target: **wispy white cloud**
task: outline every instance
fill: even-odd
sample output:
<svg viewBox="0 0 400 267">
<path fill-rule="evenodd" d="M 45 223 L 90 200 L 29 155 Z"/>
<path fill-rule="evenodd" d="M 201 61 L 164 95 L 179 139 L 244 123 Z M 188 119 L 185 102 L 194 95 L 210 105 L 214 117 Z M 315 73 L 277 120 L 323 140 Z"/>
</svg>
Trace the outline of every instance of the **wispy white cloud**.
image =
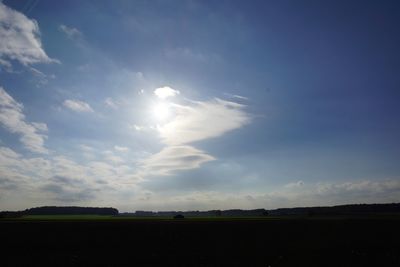
<svg viewBox="0 0 400 267">
<path fill-rule="evenodd" d="M 115 155 L 113 151 L 107 150 L 105 151 L 103 151 L 102 154 L 104 155 L 104 159 L 108 162 L 115 163 L 115 164 L 119 164 L 125 162 L 125 161 L 122 157 Z"/>
<path fill-rule="evenodd" d="M 130 150 L 128 149 L 130 148 L 126 147 L 115 145 L 114 148 L 115 150 L 121 152 L 126 152 Z"/>
<path fill-rule="evenodd" d="M 37 80 L 36 86 L 39 87 L 43 85 L 44 85 L 48 84 L 49 80 L 55 78 L 55 76 L 54 74 L 48 75 L 35 68 L 31 67 L 28 67 L 29 71 L 34 75 L 36 82 Z"/>
<path fill-rule="evenodd" d="M 104 102 L 106 105 L 107 106 L 111 108 L 116 109 L 118 108 L 118 105 L 116 101 L 109 97 L 105 99 Z"/>
<path fill-rule="evenodd" d="M 232 95 L 232 97 L 243 100 L 247 100 L 250 98 L 246 97 L 239 95 Z"/>
<path fill-rule="evenodd" d="M 77 29 L 73 27 L 69 27 L 63 24 L 59 26 L 59 30 L 64 33 L 65 33 L 68 38 L 71 39 L 79 39 L 83 37 L 83 36 L 82 32 Z"/>
<path fill-rule="evenodd" d="M 40 38 L 40 32 L 38 24 L 36 20 L 27 18 L 24 14 L 10 8 L 0 2 L 0 58 L 1 58 L 4 66 L 7 60 L 15 60 L 26 66 L 35 63 L 44 63 L 59 62 L 58 60 L 52 59 L 46 54 L 42 47 L 42 44 Z"/>
<path fill-rule="evenodd" d="M 215 98 L 213 100 L 201 102 L 194 102 L 190 105 L 185 106 L 179 105 L 174 105 L 176 116 L 170 121 L 164 125 L 159 127 L 159 131 L 163 142 L 169 145 L 177 145 L 186 144 L 202 140 L 220 136 L 229 131 L 240 128 L 247 124 L 251 121 L 250 115 L 243 110 L 245 106 L 240 104 Z"/>
<path fill-rule="evenodd" d="M 197 168 L 202 164 L 206 162 L 214 160 L 215 158 L 207 154 L 203 151 L 190 146 L 167 146 L 159 152 L 152 155 L 143 161 L 141 165 L 142 169 L 139 175 L 150 176 L 157 176 L 170 175 L 178 171 L 183 170 L 187 170 Z"/>
<path fill-rule="evenodd" d="M 136 72 L 136 78 L 139 80 L 144 80 L 144 74 L 141 72 Z"/>
<path fill-rule="evenodd" d="M 79 112 L 94 112 L 90 105 L 87 103 L 83 101 L 71 99 L 68 99 L 63 102 L 63 104 L 64 106 L 74 111 Z"/>
<path fill-rule="evenodd" d="M 1 58 L 0 59 L 0 70 L 2 70 L 2 69 L 6 71 L 7 72 L 12 72 L 12 64 L 8 61 Z"/>
<path fill-rule="evenodd" d="M 143 126 L 138 125 L 134 124 L 133 125 L 129 125 L 129 128 L 133 129 L 137 131 L 140 131 L 146 128 Z"/>
<path fill-rule="evenodd" d="M 284 187 L 289 188 L 296 188 L 300 187 L 304 185 L 304 182 L 300 180 L 300 181 L 290 183 L 285 185 Z"/>
<path fill-rule="evenodd" d="M 193 60 L 200 61 L 204 61 L 206 60 L 206 56 L 203 54 L 198 52 L 194 52 L 194 51 L 188 48 L 184 47 L 185 48 L 181 47 L 177 48 L 165 50 L 165 56 L 169 58 L 176 58 L 178 57 Z"/>
<path fill-rule="evenodd" d="M 78 146 L 82 151 L 86 152 L 90 152 L 94 151 L 94 148 L 85 144 L 81 144 Z"/>
<path fill-rule="evenodd" d="M 224 93 L 224 95 L 230 98 L 235 98 L 241 100 L 249 100 L 249 98 L 241 95 L 234 94 L 228 93 Z"/>
<path fill-rule="evenodd" d="M 47 131 L 47 125 L 43 123 L 32 123 L 26 122 L 24 113 L 23 112 L 23 105 L 14 100 L 1 86 L 0 89 L 0 124 L 6 129 L 12 133 L 20 134 L 20 140 L 27 149 L 33 152 L 42 153 L 46 153 L 48 152 L 44 145 L 44 140 L 48 137 L 42 133 Z"/>
<path fill-rule="evenodd" d="M 175 96 L 180 94 L 181 93 L 177 90 L 170 88 L 172 87 L 164 86 L 166 87 L 162 87 L 155 89 L 154 94 L 159 98 L 164 99 L 166 98 Z"/>
<path fill-rule="evenodd" d="M 187 47 L 179 47 L 171 49 L 166 49 L 164 52 L 165 57 L 169 59 L 177 60 L 183 60 L 189 62 L 196 62 L 200 63 L 213 62 L 220 62 L 221 60 L 221 56 L 215 53 L 211 53 L 209 52 L 205 53 L 201 51 L 196 51 Z"/>
</svg>

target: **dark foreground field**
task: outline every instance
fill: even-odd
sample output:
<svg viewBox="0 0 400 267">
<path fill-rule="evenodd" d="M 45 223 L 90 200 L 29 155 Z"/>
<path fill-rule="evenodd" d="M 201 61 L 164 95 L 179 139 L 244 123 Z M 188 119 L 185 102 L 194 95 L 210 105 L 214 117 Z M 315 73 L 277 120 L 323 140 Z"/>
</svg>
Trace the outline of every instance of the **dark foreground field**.
<svg viewBox="0 0 400 267">
<path fill-rule="evenodd" d="M 0 221 L 1 249 L 1 266 L 86 266 L 90 265 L 115 266 L 294 266 L 400 266 L 400 221 L 395 219 L 267 219 L 265 220 L 189 220 L 175 221 L 171 220 L 71 221 Z"/>
</svg>

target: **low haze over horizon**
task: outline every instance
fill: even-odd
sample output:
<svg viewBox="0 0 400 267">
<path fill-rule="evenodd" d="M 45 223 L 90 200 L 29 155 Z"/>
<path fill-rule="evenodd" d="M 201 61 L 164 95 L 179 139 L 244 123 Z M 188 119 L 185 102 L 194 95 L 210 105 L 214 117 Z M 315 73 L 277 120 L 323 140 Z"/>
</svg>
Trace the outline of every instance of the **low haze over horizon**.
<svg viewBox="0 0 400 267">
<path fill-rule="evenodd" d="M 81 206 L 111 206 L 123 211 L 146 210 L 204 210 L 237 208 L 244 209 L 372 203 L 400 202 L 400 104 L 400 3 L 393 1 L 194 1 L 54 1 L 48 0 L 0 1 L 0 210 L 17 210 L 46 205 Z"/>
</svg>

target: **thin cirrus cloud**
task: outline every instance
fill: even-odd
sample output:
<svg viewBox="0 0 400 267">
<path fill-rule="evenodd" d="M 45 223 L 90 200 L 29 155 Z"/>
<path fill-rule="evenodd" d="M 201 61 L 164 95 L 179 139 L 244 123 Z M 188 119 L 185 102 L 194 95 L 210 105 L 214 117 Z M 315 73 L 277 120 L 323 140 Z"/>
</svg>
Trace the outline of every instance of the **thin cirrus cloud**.
<svg viewBox="0 0 400 267">
<path fill-rule="evenodd" d="M 152 155 L 146 159 L 142 163 L 142 175 L 149 176 L 161 176 L 170 175 L 176 171 L 181 170 L 187 170 L 197 168 L 202 164 L 206 162 L 214 160 L 215 158 L 207 154 L 203 151 L 195 148 L 191 146 L 167 146 L 157 153 Z"/>
<path fill-rule="evenodd" d="M 35 19 L 30 19 L 23 14 L 6 6 L 0 1 L 0 54 L 1 64 L 10 67 L 10 64 L 8 60 L 15 60 L 26 66 L 35 63 L 46 63 L 59 62 L 58 60 L 50 58 L 43 49 L 40 38 L 40 32 L 38 24 Z"/>
<path fill-rule="evenodd" d="M 25 148 L 33 152 L 42 153 L 48 153 L 48 150 L 44 146 L 44 140 L 48 137 L 42 133 L 47 131 L 47 125 L 43 123 L 35 123 L 37 122 L 30 123 L 25 120 L 25 116 L 23 112 L 23 105 L 14 100 L 14 98 L 7 93 L 1 86 L 0 88 L 0 124 L 7 130 L 12 133 L 19 134 L 21 143 L 25 146 Z"/>
<path fill-rule="evenodd" d="M 67 108 L 76 112 L 94 112 L 94 111 L 89 104 L 83 101 L 70 99 L 68 99 L 63 102 L 63 106 Z"/>
<path fill-rule="evenodd" d="M 69 27 L 63 24 L 59 26 L 59 30 L 65 34 L 69 39 L 79 39 L 83 37 L 83 36 L 82 32 L 77 29 L 72 27 Z"/>
<path fill-rule="evenodd" d="M 114 100 L 112 98 L 108 97 L 109 98 L 106 98 L 104 102 L 106 106 L 111 108 L 116 109 L 118 108 L 118 103 Z"/>
<path fill-rule="evenodd" d="M 203 140 L 220 136 L 228 132 L 242 127 L 251 121 L 249 114 L 244 111 L 244 105 L 216 98 L 212 100 L 202 102 L 200 101 L 191 103 L 191 105 L 184 106 L 180 105 L 174 105 L 175 109 L 176 117 L 172 120 L 159 128 L 160 135 L 164 143 L 171 145 L 178 145 L 191 143 L 197 141 Z"/>
<path fill-rule="evenodd" d="M 115 150 L 121 152 L 126 152 L 130 150 L 128 149 L 130 148 L 126 147 L 115 145 L 114 148 Z"/>
</svg>

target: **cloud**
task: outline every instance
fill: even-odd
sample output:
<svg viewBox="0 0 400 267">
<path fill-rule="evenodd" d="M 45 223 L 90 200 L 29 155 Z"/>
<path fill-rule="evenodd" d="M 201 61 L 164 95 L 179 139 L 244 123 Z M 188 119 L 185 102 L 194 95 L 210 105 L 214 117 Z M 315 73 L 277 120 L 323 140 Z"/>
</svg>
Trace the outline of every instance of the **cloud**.
<svg viewBox="0 0 400 267">
<path fill-rule="evenodd" d="M 15 133 L 20 135 L 20 140 L 25 147 L 29 150 L 33 152 L 42 153 L 46 153 L 48 152 L 44 145 L 44 140 L 47 136 L 38 132 L 47 132 L 47 125 L 43 123 L 30 123 L 25 121 L 25 116 L 23 112 L 23 105 L 14 100 L 1 86 L 0 89 L 0 124 L 11 133 Z"/>
<path fill-rule="evenodd" d="M 39 131 L 46 132 L 48 131 L 48 128 L 46 124 L 44 123 L 32 122 L 31 124 Z"/>
<path fill-rule="evenodd" d="M 18 183 L 16 183 L 12 180 L 11 179 L 3 178 L 0 177 L 0 188 L 9 191 L 18 189 Z M 0 197 L 1 199 L 1 195 Z"/>
<path fill-rule="evenodd" d="M 372 195 L 389 193 L 387 192 L 392 191 L 400 191 L 400 181 L 394 180 L 372 181 L 366 180 L 361 181 L 352 182 L 336 183 L 318 183 L 316 186 L 316 190 L 319 194 L 326 195 L 333 195 L 350 194 L 348 193 L 355 194 L 367 194 Z"/>
<path fill-rule="evenodd" d="M 26 66 L 35 63 L 43 63 L 60 62 L 57 60 L 49 58 L 43 49 L 40 38 L 40 32 L 38 24 L 36 20 L 27 18 L 25 15 L 8 7 L 1 2 L 0 3 L 0 59 L 2 59 L 2 65 L 7 65 L 6 60 L 15 60 Z"/>
<path fill-rule="evenodd" d="M 39 157 L 30 157 L 17 153 L 11 149 L 6 147 L 0 146 L 0 199 L 0 209 L 13 207 L 18 208 L 25 207 L 28 202 L 33 204 L 53 202 L 57 203 L 70 202 L 76 202 L 85 205 L 86 201 L 96 199 L 96 202 L 102 204 L 113 198 L 117 192 L 114 188 L 119 188 L 118 193 L 134 188 L 134 185 L 124 185 L 123 189 L 120 188 L 119 183 L 130 181 L 135 181 L 132 177 L 132 170 L 129 166 L 109 164 L 103 161 L 90 161 L 84 164 L 67 157 L 53 153 L 51 157 L 47 158 Z"/>
<path fill-rule="evenodd" d="M 369 180 L 364 180 L 340 182 L 319 182 L 306 184 L 301 181 L 287 184 L 277 190 L 261 195 L 252 195 L 257 203 L 264 203 L 264 206 L 277 207 L 312 206 L 348 204 L 351 203 L 364 203 L 393 202 L 397 201 L 400 196 L 400 181 L 395 179 L 382 179 L 373 181 Z"/>
<path fill-rule="evenodd" d="M 83 37 L 82 31 L 81 33 L 78 29 L 71 27 L 69 27 L 63 24 L 59 26 L 59 30 L 64 33 L 65 33 L 68 38 L 71 39 L 79 39 Z"/>
<path fill-rule="evenodd" d="M 68 177 L 64 176 L 57 175 L 52 177 L 53 182 L 60 184 L 73 185 L 78 185 L 82 184 L 82 182 L 81 180 Z"/>
<path fill-rule="evenodd" d="M 12 72 L 12 64 L 9 62 L 5 60 L 0 58 L 0 68 L 1 66 L 0 70 L 3 69 L 7 72 Z"/>
<path fill-rule="evenodd" d="M 166 175 L 170 175 L 177 171 L 183 170 L 187 170 L 197 168 L 202 164 L 209 161 L 215 160 L 215 158 L 210 155 L 206 154 L 205 152 L 190 146 L 167 146 L 157 153 L 152 155 L 146 159 L 142 162 L 140 176 L 151 176 Z"/>
<path fill-rule="evenodd" d="M 49 178 L 46 183 L 38 188 L 41 192 L 46 193 L 50 193 L 51 195 L 50 197 L 58 201 L 65 202 L 76 202 L 89 200 L 95 198 L 93 190 L 90 190 L 84 180 L 78 178 L 74 178 L 66 176 L 58 175 Z"/>
<path fill-rule="evenodd" d="M 116 164 L 120 164 L 124 162 L 125 161 L 124 159 L 120 157 L 115 155 L 113 151 L 107 150 L 105 151 L 103 151 L 102 154 L 103 154 L 106 161 L 109 162 Z"/>
<path fill-rule="evenodd" d="M 143 126 L 138 125 L 134 124 L 132 125 L 131 125 L 128 127 L 137 131 L 140 131 L 146 128 Z"/>
<path fill-rule="evenodd" d="M 129 148 L 127 147 L 120 146 L 116 145 L 115 147 L 114 145 L 114 149 L 120 152 L 125 152 L 129 151 Z"/>
<path fill-rule="evenodd" d="M 169 145 L 179 145 L 216 137 L 220 136 L 229 131 L 240 128 L 249 123 L 251 119 L 248 113 L 243 110 L 244 105 L 215 98 L 215 99 L 203 102 L 194 102 L 189 106 L 174 105 L 176 116 L 169 122 L 164 125 L 159 127 L 159 131 L 163 142 Z"/>
<path fill-rule="evenodd" d="M 245 101 L 249 100 L 249 98 L 244 96 L 238 95 L 236 94 L 224 93 L 224 95 L 230 98 L 233 98 L 241 100 L 247 100 Z"/>
<path fill-rule="evenodd" d="M 144 74 L 141 72 L 136 72 L 136 78 L 139 80 L 143 80 L 144 78 Z"/>
<path fill-rule="evenodd" d="M 207 57 L 203 54 L 198 52 L 195 52 L 188 48 L 184 48 L 180 47 L 181 48 L 169 49 L 165 51 L 165 56 L 171 58 L 175 58 L 180 57 L 178 58 L 183 58 L 191 60 L 200 61 L 206 61 Z"/>
<path fill-rule="evenodd" d="M 82 151 L 87 152 L 93 152 L 94 148 L 90 146 L 84 144 L 80 144 L 79 147 Z"/>
<path fill-rule="evenodd" d="M 304 182 L 302 181 L 299 181 L 291 183 L 285 185 L 284 187 L 289 188 L 295 188 L 300 187 L 304 185 Z"/>
<path fill-rule="evenodd" d="M 114 109 L 118 109 L 118 103 L 114 100 L 111 98 L 109 97 L 105 99 L 104 103 L 109 107 Z"/>
<path fill-rule="evenodd" d="M 84 101 L 67 99 L 63 103 L 64 106 L 74 111 L 79 112 L 94 112 L 90 105 Z"/>
<path fill-rule="evenodd" d="M 250 100 L 248 99 L 250 98 L 239 95 L 232 95 L 233 98 L 235 98 L 243 100 Z"/>
<path fill-rule="evenodd" d="M 209 53 L 211 52 L 204 53 L 200 51 L 196 51 L 188 48 L 186 47 L 179 47 L 171 49 L 166 49 L 164 52 L 165 57 L 172 60 L 176 61 L 177 60 L 183 60 L 187 62 L 197 62 L 201 63 L 212 62 L 220 62 L 221 60 L 221 56 L 215 53 Z"/>
<path fill-rule="evenodd" d="M 374 181 L 366 180 L 330 183 L 330 190 L 318 191 L 322 184 L 328 185 L 324 183 L 314 183 L 306 185 L 294 187 L 284 185 L 271 192 L 263 193 L 250 192 L 245 189 L 237 192 L 232 192 L 209 190 L 205 190 L 162 192 L 158 192 L 152 195 L 151 199 L 142 200 L 137 198 L 136 202 L 142 209 L 147 208 L 170 210 L 193 210 L 200 209 L 204 210 L 213 209 L 230 209 L 234 208 L 249 209 L 253 209 L 257 207 L 262 207 L 268 209 L 291 207 L 312 206 L 324 206 L 339 205 L 353 203 L 392 203 L 397 202 L 400 196 L 400 180 L 392 179 L 386 180 L 376 180 Z"/>
<path fill-rule="evenodd" d="M 57 201 L 63 202 L 63 203 L 67 202 L 71 202 L 73 203 L 77 202 L 90 200 L 95 198 L 93 191 L 89 190 L 88 188 L 84 188 L 78 187 L 71 185 L 62 185 L 55 183 L 49 183 L 44 185 L 39 189 L 43 192 L 45 193 L 49 193 L 53 196 L 49 196 L 52 198 Z"/>
<path fill-rule="evenodd" d="M 163 87 L 161 87 L 156 89 L 154 92 L 155 95 L 159 98 L 164 99 L 166 98 L 175 96 L 180 94 L 181 93 L 177 90 L 171 88 L 167 86 Z"/>
<path fill-rule="evenodd" d="M 169 103 L 171 111 L 174 115 L 163 125 L 156 127 L 163 143 L 167 145 L 159 152 L 145 159 L 138 174 L 138 177 L 171 175 L 177 171 L 199 168 L 203 163 L 214 160 L 215 158 L 203 151 L 187 144 L 199 141 L 220 136 L 232 130 L 240 128 L 250 122 L 250 116 L 244 110 L 244 105 L 215 98 L 209 101 L 188 101 L 188 104 L 184 105 Z M 136 129 L 141 130 L 138 126 Z"/>
<path fill-rule="evenodd" d="M 37 80 L 36 86 L 39 87 L 48 84 L 49 80 L 55 78 L 55 76 L 54 74 L 50 75 L 47 75 L 44 73 L 35 68 L 31 67 L 28 67 L 29 71 L 34 75 L 36 82 Z"/>
</svg>

